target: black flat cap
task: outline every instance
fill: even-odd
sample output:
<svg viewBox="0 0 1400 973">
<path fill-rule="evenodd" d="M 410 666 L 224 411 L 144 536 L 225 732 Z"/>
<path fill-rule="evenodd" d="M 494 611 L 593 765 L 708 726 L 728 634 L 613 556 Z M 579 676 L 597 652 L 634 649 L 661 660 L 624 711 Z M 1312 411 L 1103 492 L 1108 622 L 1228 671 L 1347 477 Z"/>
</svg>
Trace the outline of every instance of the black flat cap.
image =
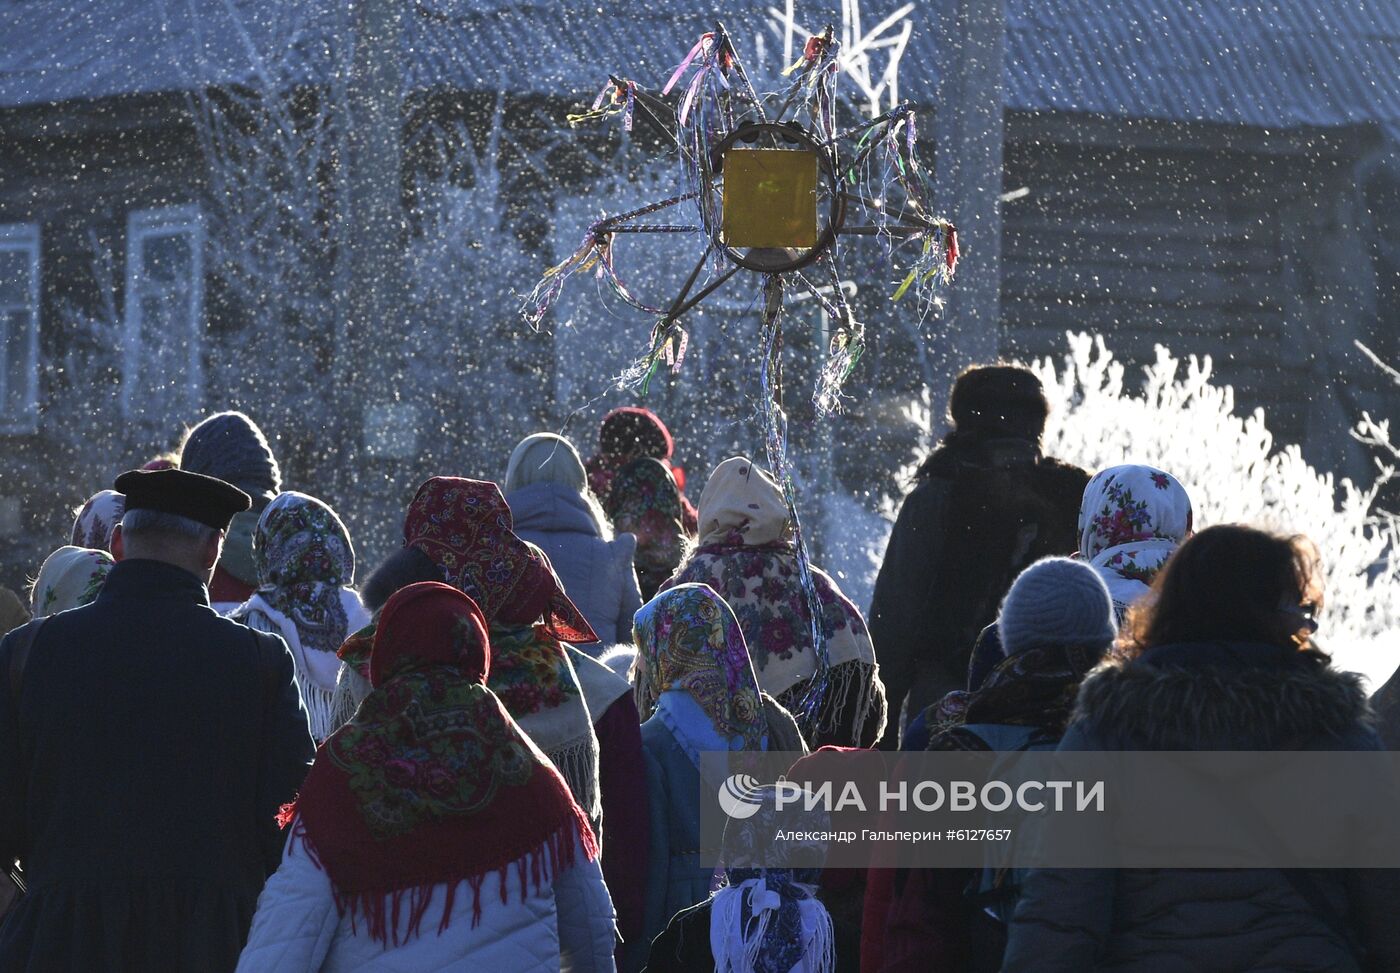
<svg viewBox="0 0 1400 973">
<path fill-rule="evenodd" d="M 251 498 L 240 489 L 219 479 L 178 469 L 135 470 L 120 474 L 113 487 L 126 496 L 125 511 L 152 510 L 181 516 L 221 531 L 226 530 L 233 516 L 250 508 Z"/>
</svg>

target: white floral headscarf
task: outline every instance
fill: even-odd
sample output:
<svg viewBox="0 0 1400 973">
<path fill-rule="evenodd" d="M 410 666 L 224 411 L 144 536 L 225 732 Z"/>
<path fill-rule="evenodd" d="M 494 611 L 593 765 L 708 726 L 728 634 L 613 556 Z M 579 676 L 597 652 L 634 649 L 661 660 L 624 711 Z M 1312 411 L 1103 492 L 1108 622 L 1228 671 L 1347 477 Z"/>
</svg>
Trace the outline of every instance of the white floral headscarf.
<svg viewBox="0 0 1400 973">
<path fill-rule="evenodd" d="M 42 565 L 32 593 L 32 614 L 36 617 L 48 616 L 90 604 L 96 599 L 114 562 L 106 551 L 89 549 L 73 546 L 64 546 L 52 553 Z"/>
<path fill-rule="evenodd" d="M 1184 487 L 1169 473 L 1144 465 L 1121 465 L 1106 469 L 1093 476 L 1085 491 L 1079 515 L 1080 555 L 1103 574 L 1120 614 L 1143 594 L 1172 553 L 1190 534 L 1193 527 L 1192 503 Z"/>
</svg>

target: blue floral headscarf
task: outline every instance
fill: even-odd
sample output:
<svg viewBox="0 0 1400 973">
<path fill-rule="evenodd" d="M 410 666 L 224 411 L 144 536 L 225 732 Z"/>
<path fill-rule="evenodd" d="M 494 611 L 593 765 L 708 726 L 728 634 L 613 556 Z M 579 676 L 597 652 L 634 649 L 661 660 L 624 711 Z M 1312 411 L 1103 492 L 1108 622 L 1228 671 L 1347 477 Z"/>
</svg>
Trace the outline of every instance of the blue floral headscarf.
<svg viewBox="0 0 1400 973">
<path fill-rule="evenodd" d="M 739 747 L 730 743 L 724 749 L 763 750 L 766 746 L 766 722 L 760 693 L 744 637 L 732 609 L 707 585 L 683 584 L 657 595 L 636 613 L 634 624 L 640 669 L 636 689 L 638 708 L 644 718 L 650 716 L 665 693 L 681 693 L 694 701 L 720 739 L 742 743 Z"/>
</svg>

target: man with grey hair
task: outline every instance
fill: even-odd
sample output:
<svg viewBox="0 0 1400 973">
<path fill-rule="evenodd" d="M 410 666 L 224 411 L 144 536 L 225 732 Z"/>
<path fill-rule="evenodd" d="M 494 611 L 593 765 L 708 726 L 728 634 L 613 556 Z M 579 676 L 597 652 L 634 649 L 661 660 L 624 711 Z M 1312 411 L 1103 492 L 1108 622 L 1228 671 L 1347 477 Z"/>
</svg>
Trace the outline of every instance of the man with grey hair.
<svg viewBox="0 0 1400 973">
<path fill-rule="evenodd" d="M 91 970 L 232 970 L 236 963 L 260 889 L 281 858 L 277 810 L 294 797 L 314 752 L 288 649 L 281 639 L 222 618 L 209 607 L 208 589 L 230 518 L 250 506 L 247 494 L 220 480 L 180 470 L 123 473 L 114 486 L 126 496 L 126 511 L 111 540 L 116 563 L 95 603 L 19 628 L 0 642 L 0 864 L 19 863 L 28 892 L 0 924 L 0 969 Z"/>
</svg>

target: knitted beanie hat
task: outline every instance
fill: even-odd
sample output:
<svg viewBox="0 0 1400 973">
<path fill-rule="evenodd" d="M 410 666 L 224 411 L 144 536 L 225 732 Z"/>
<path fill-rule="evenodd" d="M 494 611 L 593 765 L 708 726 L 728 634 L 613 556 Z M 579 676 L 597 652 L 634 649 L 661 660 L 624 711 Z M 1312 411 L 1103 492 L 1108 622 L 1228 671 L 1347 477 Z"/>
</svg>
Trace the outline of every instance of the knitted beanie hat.
<svg viewBox="0 0 1400 973">
<path fill-rule="evenodd" d="M 179 463 L 181 469 L 218 478 L 239 488 L 252 497 L 255 511 L 264 508 L 281 490 L 281 476 L 278 464 L 263 433 L 252 419 L 239 412 L 225 412 L 210 416 L 189 431 L 181 448 Z"/>
<path fill-rule="evenodd" d="M 1082 562 L 1053 556 L 1033 564 L 1016 578 L 1002 604 L 998 625 L 1002 645 L 1007 656 L 1038 647 L 1059 646 L 1109 647 L 1117 633 L 1112 601 L 1105 583 L 1095 569 Z"/>
<path fill-rule="evenodd" d="M 1019 366 L 994 365 L 973 367 L 965 371 L 956 379 L 950 397 L 948 411 L 954 426 L 959 432 L 974 432 L 993 437 L 1011 437 L 1038 441 L 1043 431 L 1049 408 L 1041 382 L 1030 370 Z"/>
</svg>

